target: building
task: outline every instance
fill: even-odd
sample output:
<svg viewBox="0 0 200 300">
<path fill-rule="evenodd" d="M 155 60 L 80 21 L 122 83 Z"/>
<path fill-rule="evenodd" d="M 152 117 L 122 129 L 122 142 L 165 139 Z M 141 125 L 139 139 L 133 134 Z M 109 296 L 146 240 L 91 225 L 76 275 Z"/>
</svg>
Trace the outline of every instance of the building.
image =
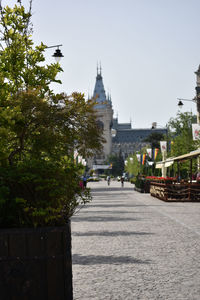
<svg viewBox="0 0 200 300">
<path fill-rule="evenodd" d="M 142 148 L 147 146 L 149 143 L 144 140 L 151 134 L 157 132 L 155 133 L 167 134 L 167 128 L 157 128 L 156 122 L 152 128 L 142 128 L 134 129 L 131 127 L 131 123 L 118 123 L 118 118 L 114 119 L 113 119 L 113 129 L 115 129 L 116 134 L 112 139 L 112 151 L 110 151 L 114 154 L 118 154 L 121 150 L 122 155 L 124 159 L 128 157 L 129 155 L 141 150 Z"/>
<path fill-rule="evenodd" d="M 97 122 L 99 126 L 103 129 L 103 136 L 106 142 L 106 143 L 103 144 L 103 150 L 101 154 L 97 154 L 94 158 L 94 163 L 97 164 L 104 164 L 104 163 L 106 159 L 110 154 L 112 150 L 112 132 L 111 134 L 112 126 L 113 114 L 112 103 L 111 99 L 109 95 L 106 95 L 104 87 L 103 80 L 101 72 L 101 66 L 99 69 L 97 66 L 97 73 L 95 86 L 93 94 L 93 98 L 96 103 L 94 107 L 97 114 Z"/>
<path fill-rule="evenodd" d="M 103 132 L 104 138 L 106 142 L 103 147 L 103 151 L 101 155 L 96 155 L 93 160 L 93 164 L 104 164 L 107 157 L 111 154 L 119 154 L 120 151 L 124 159 L 131 154 L 136 153 L 134 152 L 139 151 L 144 147 L 150 144 L 144 141 L 152 132 L 156 132 L 164 134 L 167 134 L 167 128 L 156 128 L 156 123 L 153 123 L 155 128 L 137 129 L 133 129 L 130 122 L 128 123 L 119 123 L 117 118 L 113 118 L 113 112 L 112 103 L 110 95 L 106 94 L 104 87 L 102 74 L 101 67 L 99 69 L 97 66 L 97 73 L 95 86 L 93 96 L 94 101 L 96 102 L 95 107 L 97 114 L 97 121 L 99 125 L 103 128 Z"/>
</svg>

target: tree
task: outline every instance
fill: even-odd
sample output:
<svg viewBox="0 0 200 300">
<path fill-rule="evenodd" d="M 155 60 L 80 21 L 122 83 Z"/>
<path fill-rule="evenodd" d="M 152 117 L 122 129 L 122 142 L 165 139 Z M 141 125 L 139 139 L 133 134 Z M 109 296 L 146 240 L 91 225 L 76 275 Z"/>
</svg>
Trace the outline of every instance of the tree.
<svg viewBox="0 0 200 300">
<path fill-rule="evenodd" d="M 107 163 L 111 163 L 112 165 L 111 174 L 116 177 L 122 175 L 124 171 L 124 161 L 121 151 L 120 151 L 118 155 L 110 155 L 107 161 Z"/>
<path fill-rule="evenodd" d="M 153 132 L 143 141 L 148 142 L 151 144 L 152 149 L 156 148 L 160 148 L 160 141 L 163 140 L 164 136 L 162 133 L 157 132 Z"/>
<path fill-rule="evenodd" d="M 57 63 L 49 65 L 42 65 L 45 61 L 44 52 L 47 46 L 42 43 L 38 46 L 34 47 L 31 35 L 33 31 L 33 27 L 31 21 L 32 11 L 32 0 L 29 0 L 29 9 L 26 13 L 24 6 L 20 2 L 12 8 L 8 6 L 4 7 L 0 6 L 0 22 L 1 42 L 0 46 L 1 48 L 0 55 L 1 59 L 0 72 L 0 99 L 5 101 L 10 94 L 14 94 L 22 90 L 38 89 L 41 96 L 53 93 L 50 89 L 50 83 L 53 82 L 62 83 L 55 78 L 57 74 L 62 71 L 61 66 Z"/>
<path fill-rule="evenodd" d="M 198 142 L 193 141 L 192 132 L 192 123 L 196 123 L 196 116 L 194 115 L 190 112 L 183 112 L 185 113 L 178 112 L 176 118 L 171 118 L 168 123 L 169 131 L 169 137 L 171 141 L 171 155 L 174 156 L 178 156 L 192 151 L 196 149 L 197 147 Z"/>
<path fill-rule="evenodd" d="M 97 124 L 92 101 L 86 102 L 83 94 L 75 93 L 69 96 L 64 94 L 55 95 L 50 88 L 50 82 L 60 82 L 54 78 L 61 69 L 59 64 L 41 65 L 44 60 L 43 52 L 47 46 L 43 44 L 34 48 L 31 36 L 31 13 L 32 1 L 30 1 L 29 11 L 26 12 L 20 1 L 13 8 L 0 6 L 0 28 L 1 47 L 0 56 L 0 170 L 0 226 L 38 226 L 64 224 L 69 217 L 73 214 L 76 208 L 80 203 L 84 204 L 91 199 L 90 195 L 88 190 L 81 191 L 79 183 L 82 166 L 74 163 L 73 155 L 75 148 L 85 158 L 102 148 L 102 133 Z"/>
<path fill-rule="evenodd" d="M 141 168 L 140 163 L 137 158 L 136 154 L 132 155 L 130 155 L 127 160 L 127 164 L 125 168 L 125 169 L 129 174 L 129 176 L 137 176 L 139 173 Z"/>
<path fill-rule="evenodd" d="M 193 141 L 192 132 L 192 123 L 196 123 L 196 116 L 194 115 L 190 112 L 183 112 L 185 113 L 178 112 L 176 118 L 171 118 L 168 123 L 169 131 L 169 138 L 171 142 L 170 152 L 170 156 L 179 156 L 190 152 L 198 148 L 199 146 L 199 141 Z M 189 171 L 190 167 L 189 165 L 189 161 L 185 162 L 180 163 L 181 169 L 181 177 L 183 178 L 187 178 L 188 176 Z M 174 171 L 177 175 L 177 167 L 176 164 L 173 168 L 173 173 Z M 196 167 L 193 163 L 193 171 L 196 172 Z"/>
</svg>

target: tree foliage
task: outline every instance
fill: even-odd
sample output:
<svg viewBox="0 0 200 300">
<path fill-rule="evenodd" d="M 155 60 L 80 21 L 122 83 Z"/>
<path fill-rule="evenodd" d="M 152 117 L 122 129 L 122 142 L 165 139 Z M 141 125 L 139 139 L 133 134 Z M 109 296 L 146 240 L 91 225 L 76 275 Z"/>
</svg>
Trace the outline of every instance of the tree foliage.
<svg viewBox="0 0 200 300">
<path fill-rule="evenodd" d="M 20 2 L 12 8 L 8 6 L 4 7 L 0 6 L 0 19 L 1 45 L 0 56 L 1 60 L 0 77 L 0 99 L 6 99 L 11 94 L 16 94 L 19 90 L 30 89 L 38 89 L 41 95 L 43 96 L 52 92 L 50 89 L 50 83 L 53 82 L 62 83 L 56 79 L 56 75 L 62 70 L 58 63 L 53 63 L 49 65 L 41 64 L 45 62 L 44 52 L 47 46 L 42 43 L 39 45 L 34 47 L 31 35 L 33 31 L 33 27 L 31 23 L 32 10 L 32 1 L 30 1 L 29 9 L 26 13 L 24 6 Z"/>
<path fill-rule="evenodd" d="M 153 132 L 143 141 L 148 142 L 151 144 L 152 149 L 155 148 L 160 148 L 160 140 L 161 142 L 164 138 L 164 134 L 157 132 Z"/>
<path fill-rule="evenodd" d="M 122 176 L 124 171 L 124 160 L 121 152 L 120 150 L 119 154 L 115 155 L 110 155 L 107 162 L 111 164 L 112 164 L 112 169 L 110 170 L 111 174 L 115 177 L 120 176 Z"/>
<path fill-rule="evenodd" d="M 126 172 L 128 172 L 130 177 L 135 176 L 137 176 L 140 172 L 141 168 L 140 163 L 137 158 L 136 154 L 132 155 L 130 155 L 127 160 L 127 164 L 125 168 Z"/>
<path fill-rule="evenodd" d="M 74 213 L 77 206 L 85 203 L 91 199 L 88 189 L 82 191 L 79 183 L 82 166 L 74 163 L 73 153 L 75 149 L 86 158 L 102 147 L 102 133 L 97 124 L 92 102 L 86 102 L 83 94 L 77 93 L 68 96 L 64 94 L 55 95 L 50 88 L 50 82 L 59 82 L 55 76 L 62 70 L 59 64 L 45 65 L 44 52 L 46 47 L 43 43 L 35 48 L 31 37 L 32 30 L 31 19 L 31 13 L 32 1 L 29 2 L 29 9 L 27 13 L 19 0 L 13 8 L 0 6 L 0 36 L 1 40 L 0 61 L 0 195 L 0 227 L 25 226 L 62 225 Z"/>
<path fill-rule="evenodd" d="M 192 123 L 196 123 L 196 116 L 195 116 L 190 112 L 183 112 L 185 113 L 178 112 L 176 118 L 171 118 L 168 123 L 169 131 L 169 135 L 171 142 L 171 155 L 173 156 L 177 156 L 188 153 L 196 149 L 198 145 L 198 142 L 193 141 L 192 132 Z"/>
</svg>

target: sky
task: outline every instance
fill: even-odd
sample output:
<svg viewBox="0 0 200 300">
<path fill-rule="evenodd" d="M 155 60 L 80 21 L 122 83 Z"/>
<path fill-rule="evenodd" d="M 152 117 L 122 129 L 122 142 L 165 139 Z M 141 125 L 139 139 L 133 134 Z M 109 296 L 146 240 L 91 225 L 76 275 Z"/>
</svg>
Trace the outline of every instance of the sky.
<svg viewBox="0 0 200 300">
<path fill-rule="evenodd" d="M 196 76 L 194 72 L 198 69 L 200 62 L 200 23 L 199 18 L 200 0 L 56 0 L 33 0 L 33 15 L 32 20 L 34 28 L 33 39 L 36 45 L 42 42 L 49 46 L 62 44 L 61 50 L 64 56 L 60 62 L 64 72 L 58 75 L 58 79 L 62 79 L 62 85 L 52 85 L 55 92 L 65 92 L 69 94 L 75 91 L 84 93 L 86 98 L 93 93 L 97 70 L 97 62 L 101 62 L 103 81 L 105 90 L 111 94 L 114 113 L 115 118 L 118 114 L 118 122 L 129 122 L 131 119 L 133 128 L 150 128 L 153 122 L 157 122 L 159 127 L 165 126 L 171 117 L 175 118 L 179 109 L 177 105 L 177 98 L 191 99 L 195 97 Z M 191 111 L 196 114 L 196 104 L 191 101 L 186 101 L 181 111 Z M 47 49 L 45 55 L 47 63 L 53 62 L 52 55 L 55 49 Z M 15 0 L 2 0 L 3 5 L 15 3 Z M 22 3 L 27 4 L 28 0 L 22 0 Z"/>
</svg>

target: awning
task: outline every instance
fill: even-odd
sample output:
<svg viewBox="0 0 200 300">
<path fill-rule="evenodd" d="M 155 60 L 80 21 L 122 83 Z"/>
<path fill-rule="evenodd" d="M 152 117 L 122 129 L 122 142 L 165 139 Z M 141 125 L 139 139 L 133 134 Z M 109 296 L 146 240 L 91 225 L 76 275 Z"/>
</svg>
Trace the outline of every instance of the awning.
<svg viewBox="0 0 200 300">
<path fill-rule="evenodd" d="M 174 158 L 172 157 L 173 158 L 169 158 L 164 161 L 161 161 L 156 163 L 156 168 L 160 168 L 160 169 L 164 166 L 166 168 L 170 166 L 174 163 Z"/>
<path fill-rule="evenodd" d="M 176 157 L 167 158 L 165 161 L 161 161 L 156 163 L 156 168 L 162 168 L 164 163 L 164 167 L 166 167 L 166 168 L 170 166 L 175 162 L 173 161 L 179 161 L 192 158 L 198 157 L 200 154 L 200 149 L 193 151 L 189 153 Z"/>
<path fill-rule="evenodd" d="M 174 161 L 179 161 L 189 158 L 187 159 L 194 158 L 200 155 L 200 149 L 197 150 L 193 151 L 189 153 L 179 156 L 174 158 Z"/>
<path fill-rule="evenodd" d="M 157 162 L 156 165 L 156 167 L 154 168 L 159 169 L 160 168 L 161 169 L 163 165 L 163 163 Z"/>
<path fill-rule="evenodd" d="M 173 161 L 168 161 L 170 162 L 165 162 L 165 167 L 169 167 L 175 162 Z"/>
</svg>

